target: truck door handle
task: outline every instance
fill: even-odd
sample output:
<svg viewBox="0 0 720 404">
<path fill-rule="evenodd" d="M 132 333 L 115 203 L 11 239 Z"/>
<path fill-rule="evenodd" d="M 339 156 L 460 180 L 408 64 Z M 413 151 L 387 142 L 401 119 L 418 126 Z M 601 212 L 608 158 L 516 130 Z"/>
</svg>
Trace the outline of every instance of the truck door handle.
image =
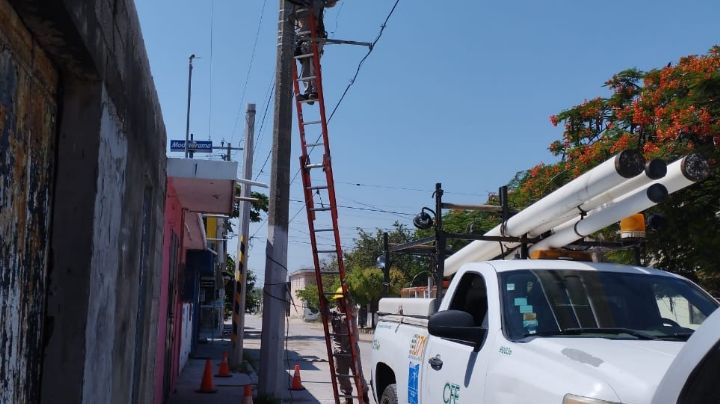
<svg viewBox="0 0 720 404">
<path fill-rule="evenodd" d="M 441 360 L 439 355 L 435 355 L 437 356 L 430 358 L 428 362 L 434 370 L 439 370 L 441 369 L 443 365 L 443 361 Z"/>
</svg>

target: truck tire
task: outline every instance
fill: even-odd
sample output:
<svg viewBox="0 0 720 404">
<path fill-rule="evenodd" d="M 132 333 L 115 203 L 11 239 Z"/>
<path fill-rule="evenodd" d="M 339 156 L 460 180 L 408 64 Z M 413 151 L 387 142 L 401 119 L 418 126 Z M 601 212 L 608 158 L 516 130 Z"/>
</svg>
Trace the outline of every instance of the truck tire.
<svg viewBox="0 0 720 404">
<path fill-rule="evenodd" d="M 397 389 L 396 384 L 390 384 L 385 388 L 381 398 L 379 404 L 398 404 Z"/>
</svg>

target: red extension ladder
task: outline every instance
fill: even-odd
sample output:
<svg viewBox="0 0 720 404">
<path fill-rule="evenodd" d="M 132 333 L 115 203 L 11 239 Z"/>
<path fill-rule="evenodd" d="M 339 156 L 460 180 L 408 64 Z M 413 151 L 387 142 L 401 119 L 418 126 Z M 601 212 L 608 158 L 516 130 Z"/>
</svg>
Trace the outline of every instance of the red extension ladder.
<svg viewBox="0 0 720 404">
<path fill-rule="evenodd" d="M 295 10 L 295 18 L 306 18 L 310 29 L 296 33 L 297 41 L 310 44 L 310 52 L 304 51 L 296 52 L 293 73 L 294 92 L 301 144 L 300 165 L 317 286 L 320 296 L 320 311 L 323 324 L 334 395 L 336 404 L 344 403 L 350 400 L 365 404 L 364 395 L 365 389 L 359 353 L 357 349 L 358 334 L 350 302 L 338 223 L 338 215 L 334 184 L 322 80 L 319 43 L 326 39 L 317 32 L 314 13 L 309 8 Z M 344 333 L 335 335 L 330 324 L 331 318 L 328 297 L 335 297 L 335 291 L 324 291 L 323 280 L 328 276 L 338 276 L 341 284 L 345 310 Z M 332 337 L 349 338 L 350 346 L 350 353 L 334 353 Z M 338 271 L 321 271 L 320 255 L 337 258 Z M 354 382 L 354 395 L 344 395 L 338 390 L 341 378 L 351 378 Z M 312 73 L 307 77 L 298 77 L 298 65 L 304 59 L 310 59 L 312 63 Z M 350 373 L 342 374 L 337 372 L 338 357 L 350 355 Z M 319 233 L 332 235 L 331 247 L 319 250 L 317 238 Z M 302 97 L 303 84 L 308 84 L 313 86 L 317 96 L 309 100 Z M 307 129 L 320 127 L 321 131 L 317 141 L 309 143 L 307 137 Z M 316 148 L 322 149 L 323 153 L 320 161 L 312 162 L 309 153 Z M 319 116 L 313 120 L 306 120 L 305 113 Z M 330 223 L 329 227 L 318 227 L 319 223 Z M 313 177 L 318 183 L 313 185 Z"/>
</svg>

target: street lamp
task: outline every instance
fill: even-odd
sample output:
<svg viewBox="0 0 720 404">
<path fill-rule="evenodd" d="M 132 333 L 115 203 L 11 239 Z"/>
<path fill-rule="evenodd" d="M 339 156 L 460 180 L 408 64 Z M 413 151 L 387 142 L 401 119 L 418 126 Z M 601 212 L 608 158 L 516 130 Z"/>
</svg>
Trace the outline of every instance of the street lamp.
<svg viewBox="0 0 720 404">
<path fill-rule="evenodd" d="M 384 232 L 383 238 L 384 254 L 377 257 L 376 262 L 376 267 L 382 270 L 384 279 L 383 282 L 383 297 L 389 296 L 390 288 L 390 270 L 391 262 L 390 258 L 389 239 L 388 232 Z"/>
<path fill-rule="evenodd" d="M 430 209 L 426 207 L 423 207 L 420 213 L 419 213 L 414 217 L 413 222 L 416 228 L 423 230 L 429 229 L 433 227 L 434 223 L 433 217 L 426 212 L 431 212 L 435 216 L 436 216 L 435 212 Z"/>
</svg>

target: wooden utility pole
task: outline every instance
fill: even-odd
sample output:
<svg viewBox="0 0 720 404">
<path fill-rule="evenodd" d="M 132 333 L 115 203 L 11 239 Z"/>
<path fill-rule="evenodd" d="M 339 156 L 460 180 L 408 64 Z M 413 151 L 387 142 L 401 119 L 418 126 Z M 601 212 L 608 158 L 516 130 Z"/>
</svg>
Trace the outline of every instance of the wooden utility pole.
<svg viewBox="0 0 720 404">
<path fill-rule="evenodd" d="M 241 188 L 239 206 L 239 238 L 237 246 L 236 261 L 234 275 L 233 312 L 232 323 L 233 321 L 232 335 L 233 349 L 229 364 L 236 369 L 243 361 L 243 339 L 245 304 L 247 289 L 247 261 L 250 213 L 252 203 L 247 200 L 251 194 L 250 183 L 241 183 Z M 254 104 L 248 104 L 246 114 L 246 137 L 245 141 L 242 179 L 252 180 L 252 174 L 254 130 L 256 109 Z M 228 159 L 230 155 L 231 147 L 228 143 Z"/>
<path fill-rule="evenodd" d="M 294 9 L 289 1 L 279 0 L 279 31 L 277 49 L 273 136 L 273 154 L 272 159 L 265 272 L 263 294 L 263 310 L 259 378 L 258 385 L 258 393 L 279 398 L 287 388 L 286 374 L 283 367 L 285 322 L 287 295 L 286 286 L 287 272 L 287 257 L 289 214 L 289 196 L 292 114 L 292 68 L 295 37 L 293 15 Z"/>
</svg>

